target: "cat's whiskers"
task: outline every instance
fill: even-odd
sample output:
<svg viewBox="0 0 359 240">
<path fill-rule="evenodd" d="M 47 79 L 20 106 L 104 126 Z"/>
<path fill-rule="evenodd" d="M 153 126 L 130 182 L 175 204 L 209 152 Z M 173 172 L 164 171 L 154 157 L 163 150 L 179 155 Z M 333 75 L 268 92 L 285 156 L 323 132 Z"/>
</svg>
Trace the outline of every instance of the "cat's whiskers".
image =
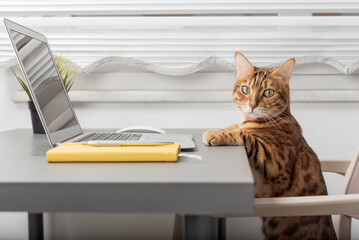
<svg viewBox="0 0 359 240">
<path fill-rule="evenodd" d="M 288 121 L 284 120 L 284 117 L 292 117 L 290 115 L 282 113 L 283 114 L 279 114 L 280 117 L 276 118 L 281 121 L 282 121 L 287 124 L 290 125 L 290 123 Z"/>
<path fill-rule="evenodd" d="M 281 118 L 277 118 L 278 120 L 284 122 L 286 124 L 290 125 L 290 123 L 285 120 Z"/>
<path fill-rule="evenodd" d="M 282 126 L 281 128 L 280 126 L 270 115 L 266 114 L 263 116 L 266 116 L 268 120 L 269 120 L 275 124 L 278 128 L 280 130 L 284 133 L 285 133 L 283 129 L 282 130 Z"/>
</svg>

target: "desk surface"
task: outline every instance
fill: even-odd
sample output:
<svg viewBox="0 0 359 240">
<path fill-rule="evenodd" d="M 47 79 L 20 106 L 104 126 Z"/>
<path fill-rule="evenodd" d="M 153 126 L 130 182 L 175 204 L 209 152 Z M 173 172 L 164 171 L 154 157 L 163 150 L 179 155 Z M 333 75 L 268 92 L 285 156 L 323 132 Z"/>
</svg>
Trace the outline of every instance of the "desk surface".
<svg viewBox="0 0 359 240">
<path fill-rule="evenodd" d="M 126 212 L 159 213 L 213 214 L 228 213 L 248 214 L 253 213 L 254 187 L 254 182 L 243 146 L 205 147 L 201 141 L 204 129 L 168 130 L 167 132 L 192 134 L 197 147 L 194 151 L 188 153 L 201 155 L 203 160 L 181 157 L 177 163 L 47 163 L 45 155 L 50 146 L 45 135 L 39 134 L 32 134 L 31 130 L 20 129 L 0 132 L 1 157 L 0 162 L 0 211 L 55 212 Z"/>
</svg>

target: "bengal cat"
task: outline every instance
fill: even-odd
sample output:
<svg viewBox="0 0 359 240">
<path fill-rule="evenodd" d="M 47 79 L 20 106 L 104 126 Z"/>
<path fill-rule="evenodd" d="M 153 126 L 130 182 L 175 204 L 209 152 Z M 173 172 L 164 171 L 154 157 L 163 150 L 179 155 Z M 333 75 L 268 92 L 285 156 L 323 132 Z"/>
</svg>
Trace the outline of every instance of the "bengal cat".
<svg viewBox="0 0 359 240">
<path fill-rule="evenodd" d="M 246 150 L 255 181 L 255 197 L 259 198 L 268 197 L 327 195 L 327 191 L 321 170 L 320 163 L 316 154 L 304 139 L 300 125 L 292 115 L 290 111 L 289 82 L 295 63 L 294 58 L 288 60 L 278 68 L 269 68 L 253 67 L 243 54 L 236 52 L 235 58 L 237 73 L 237 80 L 234 86 L 233 95 L 234 102 L 243 114 L 243 122 L 239 125 L 233 125 L 228 128 L 217 131 L 208 131 L 203 134 L 203 143 L 208 146 L 227 145 L 244 145 Z M 297 217 L 263 217 L 262 230 L 267 240 L 298 239 L 336 239 L 331 216 L 299 216 Z"/>
</svg>

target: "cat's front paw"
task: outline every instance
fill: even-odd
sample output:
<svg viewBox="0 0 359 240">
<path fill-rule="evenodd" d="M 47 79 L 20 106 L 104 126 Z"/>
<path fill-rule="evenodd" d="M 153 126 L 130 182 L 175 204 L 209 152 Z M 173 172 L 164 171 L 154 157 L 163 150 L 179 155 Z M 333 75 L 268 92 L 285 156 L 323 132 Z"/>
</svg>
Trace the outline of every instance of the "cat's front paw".
<svg viewBox="0 0 359 240">
<path fill-rule="evenodd" d="M 220 145 L 219 139 L 219 135 L 218 131 L 206 131 L 203 135 L 203 143 L 208 146 L 213 146 Z"/>
</svg>

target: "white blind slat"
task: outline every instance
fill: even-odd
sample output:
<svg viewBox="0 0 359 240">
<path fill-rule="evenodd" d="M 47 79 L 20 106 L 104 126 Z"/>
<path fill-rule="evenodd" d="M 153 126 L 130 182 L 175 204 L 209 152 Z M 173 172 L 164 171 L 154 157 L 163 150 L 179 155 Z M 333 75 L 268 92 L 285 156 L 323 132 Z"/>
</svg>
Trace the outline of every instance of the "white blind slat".
<svg viewBox="0 0 359 240">
<path fill-rule="evenodd" d="M 281 26 L 298 27 L 298 26 L 309 27 L 321 26 L 324 27 L 350 27 L 354 26 L 358 27 L 359 16 L 325 16 L 327 17 L 297 16 L 290 17 L 284 16 L 283 17 L 271 16 L 266 17 L 260 16 L 256 17 L 228 16 L 225 17 L 221 16 L 215 17 L 211 16 L 199 17 L 188 16 L 178 17 L 173 16 L 163 17 L 77 17 L 52 17 L 46 18 L 46 22 L 42 17 L 20 18 L 10 18 L 15 22 L 29 26 L 50 27 L 54 30 L 58 27 L 88 27 L 89 29 L 101 26 L 101 29 L 133 29 L 137 27 L 149 29 L 157 29 L 163 27 L 177 27 L 181 28 L 186 27 L 204 27 L 208 26 L 215 27 L 228 27 L 226 28 L 246 26 L 247 27 L 277 27 Z M 218 29 L 219 33 L 222 29 Z"/>
</svg>

